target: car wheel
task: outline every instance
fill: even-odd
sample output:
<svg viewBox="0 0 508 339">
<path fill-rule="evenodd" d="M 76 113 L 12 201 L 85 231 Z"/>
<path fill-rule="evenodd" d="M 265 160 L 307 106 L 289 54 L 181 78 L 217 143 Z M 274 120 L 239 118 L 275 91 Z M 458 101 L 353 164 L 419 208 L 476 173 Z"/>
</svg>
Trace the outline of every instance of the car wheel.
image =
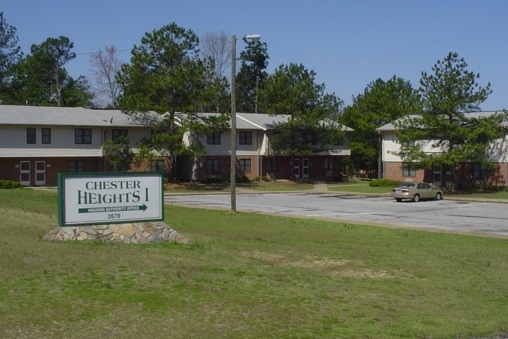
<svg viewBox="0 0 508 339">
<path fill-rule="evenodd" d="M 396 198 L 397 203 L 398 202 L 401 202 L 403 200 L 400 198 Z"/>
<path fill-rule="evenodd" d="M 420 200 L 420 196 L 417 194 L 415 194 L 413 198 L 414 203 L 415 202 L 419 202 Z"/>
<path fill-rule="evenodd" d="M 442 194 L 441 193 L 437 193 L 436 196 L 436 200 L 442 200 Z"/>
</svg>

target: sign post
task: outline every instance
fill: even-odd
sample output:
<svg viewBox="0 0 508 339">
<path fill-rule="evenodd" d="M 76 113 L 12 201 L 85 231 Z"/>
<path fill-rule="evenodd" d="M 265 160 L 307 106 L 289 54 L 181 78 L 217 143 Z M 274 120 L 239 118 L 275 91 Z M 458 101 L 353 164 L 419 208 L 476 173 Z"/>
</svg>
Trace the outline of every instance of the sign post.
<svg viewBox="0 0 508 339">
<path fill-rule="evenodd" d="M 162 172 L 116 172 L 112 173 L 58 173 L 58 222 L 60 226 L 70 226 L 91 225 L 149 221 L 160 221 L 164 220 Z"/>
</svg>

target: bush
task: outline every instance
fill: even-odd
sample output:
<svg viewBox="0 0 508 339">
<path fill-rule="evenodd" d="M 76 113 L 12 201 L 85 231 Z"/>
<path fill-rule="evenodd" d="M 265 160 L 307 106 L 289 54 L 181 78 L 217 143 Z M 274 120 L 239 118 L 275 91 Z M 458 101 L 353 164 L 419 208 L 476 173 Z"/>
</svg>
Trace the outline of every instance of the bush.
<svg viewBox="0 0 508 339">
<path fill-rule="evenodd" d="M 246 176 L 241 176 L 243 177 L 237 177 L 236 180 L 237 183 L 241 183 L 246 184 L 250 183 L 250 179 Z"/>
<path fill-rule="evenodd" d="M 369 182 L 369 186 L 372 187 L 393 187 L 398 186 L 401 182 L 399 181 L 387 179 L 376 179 Z"/>
<path fill-rule="evenodd" d="M 204 184 L 219 184 L 223 183 L 223 179 L 219 177 L 208 177 L 200 181 Z"/>
<path fill-rule="evenodd" d="M 9 189 L 18 188 L 22 188 L 22 185 L 18 182 L 7 180 L 0 180 L 0 189 Z"/>
<path fill-rule="evenodd" d="M 463 182 L 456 185 L 457 189 L 462 191 L 469 192 L 497 192 L 506 191 L 508 187 L 501 185 L 495 185 L 481 184 L 465 182 Z"/>
</svg>

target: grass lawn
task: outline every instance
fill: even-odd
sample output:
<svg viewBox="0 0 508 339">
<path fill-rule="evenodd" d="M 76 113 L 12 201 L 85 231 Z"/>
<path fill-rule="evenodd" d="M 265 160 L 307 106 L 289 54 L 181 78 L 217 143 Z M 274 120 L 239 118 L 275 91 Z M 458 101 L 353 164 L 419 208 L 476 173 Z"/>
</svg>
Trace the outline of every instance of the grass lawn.
<svg viewBox="0 0 508 339">
<path fill-rule="evenodd" d="M 167 205 L 165 213 L 167 223 L 192 241 L 191 245 L 166 244 L 146 245 L 73 242 L 48 242 L 40 239 L 57 225 L 56 192 L 27 189 L 0 190 L 0 338 L 477 338 L 508 330 L 508 239 L 502 239 L 347 224 L 336 222 L 214 210 L 203 210 Z"/>
<path fill-rule="evenodd" d="M 249 183 L 237 183 L 235 187 L 239 190 L 243 190 L 247 192 L 284 192 L 312 190 L 314 185 L 310 183 L 293 181 L 279 180 L 281 181 L 253 181 Z M 209 192 L 227 192 L 231 189 L 228 183 L 207 184 L 199 183 L 180 183 L 176 184 L 165 184 L 165 191 L 168 193 L 196 193 L 201 194 Z"/>
</svg>

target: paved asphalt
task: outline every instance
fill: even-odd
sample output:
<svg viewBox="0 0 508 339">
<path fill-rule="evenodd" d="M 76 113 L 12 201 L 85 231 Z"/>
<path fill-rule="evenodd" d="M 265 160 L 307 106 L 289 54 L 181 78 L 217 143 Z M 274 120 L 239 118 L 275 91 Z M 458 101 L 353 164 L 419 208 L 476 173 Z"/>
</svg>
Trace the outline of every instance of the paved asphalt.
<svg viewBox="0 0 508 339">
<path fill-rule="evenodd" d="M 459 233 L 473 234 L 508 238 L 508 205 L 504 202 L 495 202 L 445 199 L 440 201 L 404 202 L 397 203 L 392 198 L 385 196 L 378 196 L 358 195 L 342 193 L 312 191 L 308 192 L 289 193 L 236 194 L 236 206 L 237 212 L 252 212 L 320 219 L 395 227 L 401 227 Z M 165 203 L 198 207 L 225 209 L 229 210 L 231 206 L 231 197 L 229 193 L 223 194 L 170 194 L 165 196 Z"/>
</svg>

